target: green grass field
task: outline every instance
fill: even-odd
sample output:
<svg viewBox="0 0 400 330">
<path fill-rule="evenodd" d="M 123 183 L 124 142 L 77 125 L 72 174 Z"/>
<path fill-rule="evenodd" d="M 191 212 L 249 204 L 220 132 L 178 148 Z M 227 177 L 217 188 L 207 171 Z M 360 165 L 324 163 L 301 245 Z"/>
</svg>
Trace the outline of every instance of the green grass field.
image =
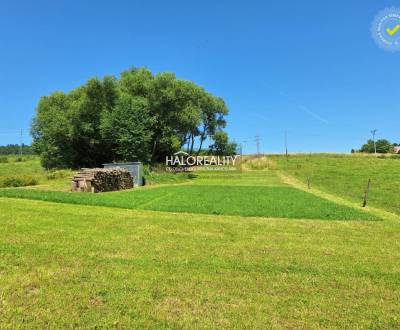
<svg viewBox="0 0 400 330">
<path fill-rule="evenodd" d="M 314 195 L 312 190 L 297 188 L 283 181 L 280 172 L 302 179 L 301 171 L 294 173 L 289 166 L 284 172 L 280 158 L 276 157 L 266 165 L 250 160 L 245 172 L 200 173 L 192 180 L 168 178 L 157 180 L 174 183 L 103 194 L 69 193 L 51 182 L 34 187 L 0 189 L 0 328 L 187 328 L 257 328 L 359 328 L 382 329 L 400 328 L 400 217 L 382 212 L 392 210 L 390 206 L 375 202 L 376 210 L 360 209 L 358 200 L 327 186 L 326 190 L 348 201 L 344 203 Z M 362 169 L 370 159 L 360 157 L 351 159 Z M 350 164 L 347 173 L 350 178 L 355 165 Z M 393 188 L 390 180 L 381 186 Z"/>
<path fill-rule="evenodd" d="M 211 214 L 253 216 L 291 218 L 346 220 L 376 220 L 377 218 L 370 214 L 323 199 L 290 187 L 231 186 L 203 185 L 184 185 L 180 186 L 164 187 L 149 189 L 145 189 L 113 193 L 93 194 L 80 194 L 63 192 L 22 189 L 10 189 L 0 190 L 0 197 L 11 197 L 86 205 L 106 206 L 129 209 L 142 209 L 162 211 Z"/>
<path fill-rule="evenodd" d="M 0 257 L 0 316 L 1 328 L 62 328 L 66 327 L 99 328 L 270 328 L 395 328 L 400 326 L 399 312 L 400 308 L 400 223 L 389 221 L 313 221 L 195 215 L 181 215 L 177 213 L 128 210 L 60 204 L 26 200 L 0 199 Z"/>
<path fill-rule="evenodd" d="M 21 161 L 16 161 L 20 157 L 12 156 L 0 156 L 7 162 L 0 162 L 0 179 L 9 176 L 19 176 L 28 175 L 33 176 L 38 179 L 44 179 L 46 172 L 40 165 L 40 163 L 37 157 L 28 156 L 22 157 Z"/>
<path fill-rule="evenodd" d="M 56 170 L 48 171 L 42 168 L 38 156 L 22 156 L 22 157 L 11 155 L 13 156 L 2 156 L 3 162 L 0 162 L 0 188 L 2 188 L 15 185 L 15 184 L 20 185 L 32 184 L 32 183 L 40 189 L 62 190 L 67 191 L 70 187 L 69 177 L 73 176 L 73 171 L 69 170 Z"/>
<path fill-rule="evenodd" d="M 372 183 L 369 195 L 369 202 L 371 206 L 375 206 L 400 215 L 400 158 L 383 157 L 352 155 L 322 154 L 312 154 L 310 155 L 290 155 L 288 160 L 283 156 L 273 156 L 272 159 L 276 161 L 280 169 L 299 179 L 303 182 L 310 178 L 312 186 L 343 197 L 359 204 L 361 203 L 369 178 Z"/>
<path fill-rule="evenodd" d="M 126 191 L 97 194 L 80 194 L 68 192 L 25 189 L 0 189 L 0 197 L 11 197 L 85 205 L 106 206 L 129 209 L 142 209 L 162 211 L 211 214 L 251 216 L 310 219 L 355 220 L 378 220 L 374 215 L 329 201 L 286 185 L 278 177 L 273 171 L 263 172 L 231 173 L 197 173 L 197 178 L 188 184 L 137 189 Z"/>
</svg>

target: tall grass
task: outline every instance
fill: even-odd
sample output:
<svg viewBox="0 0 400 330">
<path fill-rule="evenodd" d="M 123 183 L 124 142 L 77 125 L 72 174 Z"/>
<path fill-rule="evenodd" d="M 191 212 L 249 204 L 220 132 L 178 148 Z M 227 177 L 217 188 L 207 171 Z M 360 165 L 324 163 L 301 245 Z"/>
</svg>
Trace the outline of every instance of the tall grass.
<svg viewBox="0 0 400 330">
<path fill-rule="evenodd" d="M 18 187 L 33 186 L 38 184 L 39 183 L 37 179 L 31 176 L 25 175 L 21 175 L 23 176 L 12 176 L 0 177 L 0 188 L 9 187 Z"/>
</svg>

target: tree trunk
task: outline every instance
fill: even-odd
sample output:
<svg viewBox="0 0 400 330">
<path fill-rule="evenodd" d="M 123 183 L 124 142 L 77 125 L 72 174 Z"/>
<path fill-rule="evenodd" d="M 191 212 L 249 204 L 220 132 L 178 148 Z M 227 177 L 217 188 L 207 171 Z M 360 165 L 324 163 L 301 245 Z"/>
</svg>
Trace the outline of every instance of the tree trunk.
<svg viewBox="0 0 400 330">
<path fill-rule="evenodd" d="M 153 148 L 152 152 L 151 161 L 154 162 L 155 160 L 155 155 L 157 143 L 157 138 L 156 138 L 153 144 Z"/>
<path fill-rule="evenodd" d="M 190 134 L 187 140 L 187 147 L 186 150 L 188 154 L 190 151 L 190 140 L 191 136 Z"/>
<path fill-rule="evenodd" d="M 193 154 L 194 142 L 194 134 L 192 134 L 191 137 L 191 143 L 190 154 L 192 155 Z"/>
<path fill-rule="evenodd" d="M 200 136 L 200 144 L 199 148 L 197 152 L 197 155 L 200 155 L 198 154 L 202 151 L 201 150 L 203 143 L 205 140 L 206 127 L 204 125 L 203 131 Z"/>
</svg>

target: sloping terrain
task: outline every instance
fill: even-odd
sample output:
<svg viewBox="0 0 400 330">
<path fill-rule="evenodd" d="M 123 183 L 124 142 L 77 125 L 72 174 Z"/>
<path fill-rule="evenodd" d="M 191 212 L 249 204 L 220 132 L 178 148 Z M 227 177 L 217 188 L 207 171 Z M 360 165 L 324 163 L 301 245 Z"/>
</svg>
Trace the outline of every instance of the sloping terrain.
<svg viewBox="0 0 400 330">
<path fill-rule="evenodd" d="M 328 221 L 218 216 L 134 210 L 42 202 L 18 199 L 0 198 L 0 328 L 63 328 L 67 327 L 104 328 L 270 328 L 395 328 L 400 326 L 400 268 L 400 223 L 396 221 Z"/>
<path fill-rule="evenodd" d="M 248 169 L 242 173 L 200 173 L 193 181 L 182 184 L 143 188 L 120 192 L 97 194 L 72 193 L 26 188 L 0 189 L 0 328 L 216 328 L 400 328 L 400 218 L 374 209 L 361 209 L 354 203 L 304 186 L 270 164 L 265 169 L 257 162 L 255 170 Z"/>
<path fill-rule="evenodd" d="M 383 155 L 379 156 L 369 155 L 317 154 L 299 154 L 297 155 L 291 155 L 287 158 L 283 156 L 272 156 L 270 157 L 276 168 L 292 176 L 304 183 L 309 179 L 311 186 L 347 199 L 357 204 L 361 205 L 368 182 L 371 179 L 371 187 L 368 196 L 369 205 L 383 209 L 400 215 L 400 155 Z"/>
</svg>

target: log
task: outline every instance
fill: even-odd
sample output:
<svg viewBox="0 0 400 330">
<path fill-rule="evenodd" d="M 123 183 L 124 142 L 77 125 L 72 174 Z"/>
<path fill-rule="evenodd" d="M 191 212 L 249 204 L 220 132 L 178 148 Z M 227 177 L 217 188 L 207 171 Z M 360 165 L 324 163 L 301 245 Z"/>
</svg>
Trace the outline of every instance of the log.
<svg viewBox="0 0 400 330">
<path fill-rule="evenodd" d="M 128 170 L 120 168 L 103 169 L 99 168 L 95 168 L 93 169 L 83 169 L 79 172 L 73 177 L 71 187 L 72 191 L 105 192 L 109 191 L 113 191 L 125 189 L 129 189 L 133 188 L 133 183 L 134 181 L 132 176 Z"/>
</svg>

